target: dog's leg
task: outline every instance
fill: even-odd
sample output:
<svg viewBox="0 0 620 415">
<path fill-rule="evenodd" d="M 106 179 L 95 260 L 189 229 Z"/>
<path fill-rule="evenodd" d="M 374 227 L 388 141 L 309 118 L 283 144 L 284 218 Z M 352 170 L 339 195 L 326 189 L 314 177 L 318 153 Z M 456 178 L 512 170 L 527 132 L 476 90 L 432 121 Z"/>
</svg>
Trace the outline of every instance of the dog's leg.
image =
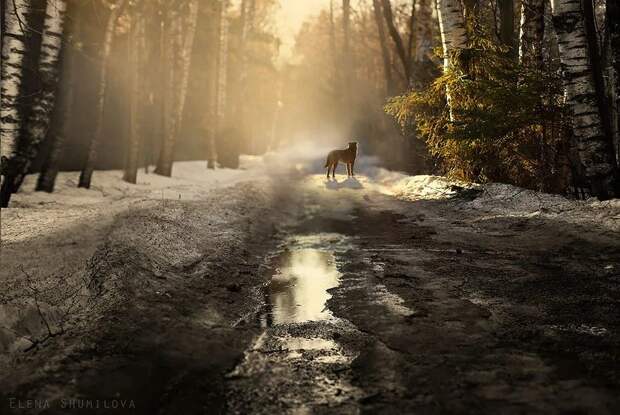
<svg viewBox="0 0 620 415">
<path fill-rule="evenodd" d="M 347 176 L 350 177 L 351 175 L 351 164 L 349 163 L 345 164 L 347 165 Z"/>
<path fill-rule="evenodd" d="M 338 161 L 335 161 L 332 168 L 332 178 L 335 179 L 335 172 L 338 165 Z"/>
<path fill-rule="evenodd" d="M 353 160 L 350 165 L 351 167 L 351 176 L 355 176 L 354 171 L 354 166 L 355 160 Z"/>
<path fill-rule="evenodd" d="M 328 164 L 327 167 L 327 179 L 329 179 L 330 175 L 331 164 Z"/>
</svg>

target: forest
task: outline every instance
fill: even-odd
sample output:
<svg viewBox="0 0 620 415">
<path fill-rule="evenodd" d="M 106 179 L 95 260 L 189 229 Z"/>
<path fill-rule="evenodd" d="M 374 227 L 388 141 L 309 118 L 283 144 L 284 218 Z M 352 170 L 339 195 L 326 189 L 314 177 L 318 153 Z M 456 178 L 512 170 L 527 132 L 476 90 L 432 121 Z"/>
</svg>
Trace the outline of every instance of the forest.
<svg viewBox="0 0 620 415">
<path fill-rule="evenodd" d="M 477 414 L 620 414 L 620 7 L 619 0 L 2 0 L 0 251 L 0 414 L 257 414 Z"/>
<path fill-rule="evenodd" d="M 18 192 L 26 174 L 38 172 L 37 190 L 52 192 L 57 171 L 79 171 L 79 187 L 90 188 L 95 169 L 123 168 L 125 181 L 135 183 L 138 169 L 170 177 L 175 160 L 206 159 L 209 167 L 237 167 L 239 154 L 260 154 L 309 135 L 340 134 L 360 139 L 369 154 L 378 154 L 388 164 L 411 173 L 438 173 L 473 182 L 503 182 L 550 192 L 605 199 L 618 195 L 619 12 L 615 2 L 519 0 L 475 1 L 386 1 L 331 2 L 320 14 L 305 21 L 297 34 L 293 59 L 278 60 L 280 45 L 274 18 L 278 5 L 275 0 L 211 1 L 6 0 L 2 20 L 2 206 L 7 206 L 12 194 Z"/>
</svg>

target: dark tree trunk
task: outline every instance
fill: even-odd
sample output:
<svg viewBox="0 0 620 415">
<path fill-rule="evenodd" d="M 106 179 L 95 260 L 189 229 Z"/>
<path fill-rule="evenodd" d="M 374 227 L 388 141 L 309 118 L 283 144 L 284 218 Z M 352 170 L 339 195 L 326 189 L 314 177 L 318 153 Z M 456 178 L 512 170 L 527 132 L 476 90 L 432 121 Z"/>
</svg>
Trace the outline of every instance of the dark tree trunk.
<svg viewBox="0 0 620 415">
<path fill-rule="evenodd" d="M 337 94 L 339 94 L 341 86 L 341 69 L 340 60 L 339 56 L 337 52 L 336 35 L 335 21 L 334 12 L 334 0 L 330 0 L 330 18 L 329 41 L 330 51 L 333 67 L 334 75 L 334 89 Z"/>
<path fill-rule="evenodd" d="M 396 51 L 402 65 L 406 80 L 406 83 L 409 84 L 411 80 L 411 63 L 407 53 L 402 39 L 394 21 L 394 19 L 390 0 L 382 0 L 384 18 L 390 35 L 395 45 Z"/>
<path fill-rule="evenodd" d="M 611 69 L 609 91 L 611 106 L 610 110 L 615 147 L 616 166 L 620 169 L 620 2 L 616 0 L 609 0 L 606 4 L 606 20 L 607 32 L 610 55 L 608 59 Z"/>
<path fill-rule="evenodd" d="M 416 21 L 416 4 L 418 0 L 411 0 L 411 10 L 409 18 L 408 26 L 409 34 L 408 32 L 407 53 L 407 57 L 408 61 L 412 66 L 412 60 L 414 51 L 416 47 L 416 35 L 415 31 Z"/>
<path fill-rule="evenodd" d="M 206 134 L 207 164 L 207 168 L 211 169 L 215 169 L 217 156 L 215 143 L 217 131 L 219 130 L 218 109 L 218 80 L 219 60 L 221 44 L 221 34 L 223 10 L 223 6 L 221 2 L 215 2 L 213 13 L 215 20 L 214 26 L 210 31 L 209 39 L 211 46 L 211 56 L 208 60 L 207 75 L 207 79 L 208 109 L 204 130 Z"/>
<path fill-rule="evenodd" d="M 499 11 L 500 23 L 499 34 L 500 42 L 508 48 L 511 55 L 515 55 L 515 41 L 516 37 L 515 28 L 515 11 L 514 0 L 497 0 L 497 4 Z"/>
<path fill-rule="evenodd" d="M 86 188 L 90 188 L 92 177 L 97 161 L 99 149 L 103 136 L 104 111 L 106 98 L 109 57 L 113 41 L 117 19 L 126 5 L 126 0 L 119 0 L 110 11 L 104 34 L 99 76 L 97 81 L 98 86 L 96 98 L 95 119 L 93 134 L 89 143 L 88 154 L 79 178 L 78 187 Z"/>
<path fill-rule="evenodd" d="M 585 28 L 590 56 L 598 105 L 600 111 L 601 119 L 608 144 L 608 150 L 615 159 L 613 140 L 612 115 L 610 109 L 610 103 L 607 94 L 607 90 L 604 75 L 604 68 L 602 56 L 598 38 L 592 0 L 582 0 Z"/>
<path fill-rule="evenodd" d="M 395 95 L 396 91 L 392 74 L 390 51 L 387 42 L 384 25 L 380 0 L 373 0 L 373 8 L 375 20 L 379 37 L 382 55 L 384 75 L 386 83 L 386 92 L 388 96 Z"/>
<path fill-rule="evenodd" d="M 54 113 L 51 127 L 48 133 L 48 139 L 50 142 L 50 150 L 44 161 L 37 181 L 36 190 L 50 193 L 54 191 L 55 183 L 60 167 L 60 159 L 64 149 L 65 140 L 68 135 L 71 124 L 70 119 L 74 101 L 74 75 L 76 67 L 77 57 L 79 51 L 75 49 L 78 46 L 67 46 L 62 52 L 63 57 L 61 81 L 57 88 L 58 101 Z M 68 30 L 76 33 L 69 33 L 69 44 L 74 44 L 70 40 L 79 37 L 79 20 L 75 19 Z"/>
<path fill-rule="evenodd" d="M 350 0 L 342 0 L 342 31 L 343 35 L 342 54 L 342 69 L 345 106 L 346 115 L 349 121 L 352 114 L 352 79 L 354 75 L 354 71 L 355 65 L 351 51 L 350 26 L 351 18 L 350 20 L 351 11 Z"/>
<path fill-rule="evenodd" d="M 216 109 L 217 113 L 217 125 L 216 136 L 214 140 L 216 161 L 220 161 L 220 154 L 222 150 L 218 143 L 221 143 L 227 114 L 227 109 L 229 102 L 228 90 L 229 50 L 229 30 L 228 19 L 226 15 L 226 3 L 220 3 L 220 23 L 218 45 L 217 68 L 217 89 L 216 93 L 217 97 Z M 212 162 L 214 168 L 215 160 Z"/>
<path fill-rule="evenodd" d="M 519 49 L 519 59 L 522 64 L 531 65 L 542 70 L 544 57 L 543 54 L 543 48 L 545 25 L 545 0 L 523 0 L 521 10 L 520 36 Z"/>
<path fill-rule="evenodd" d="M 177 10 L 173 10 L 171 17 L 171 30 L 168 36 L 172 42 L 168 42 L 171 69 L 169 84 L 172 108 L 166 110 L 166 114 L 170 114 L 170 124 L 166 129 L 166 137 L 164 141 L 155 173 L 169 177 L 172 175 L 172 168 L 177 137 L 182 122 L 188 83 L 192 49 L 196 28 L 198 12 L 198 0 L 189 0 L 186 13 L 179 14 Z"/>
<path fill-rule="evenodd" d="M 170 177 L 172 173 L 172 166 L 176 141 L 177 128 L 175 112 L 178 106 L 177 101 L 178 95 L 176 81 L 178 77 L 179 65 L 178 51 L 181 46 L 180 38 L 181 30 L 179 13 L 175 10 L 170 10 L 164 26 L 163 44 L 164 57 L 162 67 L 163 74 L 162 79 L 163 98 L 162 102 L 163 106 L 162 116 L 163 128 L 162 142 L 160 147 L 160 151 L 157 164 L 154 173 L 165 176 Z"/>
<path fill-rule="evenodd" d="M 129 75 L 129 89 L 130 93 L 128 114 L 129 118 L 129 138 L 125 169 L 124 168 L 123 180 L 132 184 L 136 184 L 142 138 L 143 118 L 143 113 L 142 113 L 144 101 L 143 96 L 144 86 L 143 77 L 144 69 L 143 67 L 145 46 L 145 23 L 144 16 L 141 10 L 138 10 L 132 18 L 128 51 Z"/>
</svg>

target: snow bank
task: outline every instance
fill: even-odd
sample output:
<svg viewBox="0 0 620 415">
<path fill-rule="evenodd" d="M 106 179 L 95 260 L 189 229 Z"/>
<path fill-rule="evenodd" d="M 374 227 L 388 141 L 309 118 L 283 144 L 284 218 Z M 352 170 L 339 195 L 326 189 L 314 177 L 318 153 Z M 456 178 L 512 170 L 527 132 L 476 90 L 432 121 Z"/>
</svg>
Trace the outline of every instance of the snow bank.
<svg viewBox="0 0 620 415">
<path fill-rule="evenodd" d="M 231 169 L 206 170 L 206 161 L 175 162 L 172 177 L 165 177 L 151 173 L 147 174 L 141 169 L 138 174 L 137 184 L 130 184 L 122 180 L 123 173 L 119 170 L 98 171 L 94 173 L 91 189 L 77 188 L 78 172 L 61 172 L 58 177 L 55 192 L 51 194 L 43 192 L 34 192 L 37 175 L 29 175 L 24 182 L 23 190 L 12 198 L 11 207 L 22 208 L 51 208 L 65 206 L 84 206 L 130 198 L 137 199 L 171 199 L 194 200 L 202 198 L 206 190 L 235 184 L 250 177 L 258 179 L 264 170 L 261 158 L 252 156 L 242 156 L 241 161 L 241 168 L 237 170 Z"/>
<path fill-rule="evenodd" d="M 346 178 L 346 166 L 340 162 L 336 175 L 336 179 L 325 179 L 325 169 L 322 162 L 312 161 L 297 169 L 301 172 L 307 174 L 316 173 L 310 178 L 318 186 L 324 185 L 326 189 L 333 190 L 347 189 L 356 190 L 365 189 L 396 197 L 403 200 L 438 199 L 454 196 L 459 188 L 470 188 L 478 186 L 445 178 L 440 176 L 426 175 L 411 176 L 401 172 L 388 170 L 379 166 L 380 161 L 377 157 L 359 156 L 355 164 L 356 177 L 352 178 Z"/>
<path fill-rule="evenodd" d="M 483 186 L 480 196 L 468 204 L 470 208 L 479 209 L 483 211 L 518 215 L 522 216 L 535 214 L 539 212 L 546 213 L 559 213 L 575 209 L 579 204 L 579 202 L 568 199 L 560 195 L 548 194 L 521 188 L 506 184 L 496 183 L 491 183 Z"/>
<path fill-rule="evenodd" d="M 620 198 L 607 201 L 600 201 L 594 198 L 583 201 L 569 199 L 560 195 L 550 194 L 529 190 L 506 184 L 492 183 L 481 187 L 482 193 L 475 199 L 465 204 L 467 208 L 495 215 L 519 217 L 534 217 L 538 216 L 559 219 L 572 223 L 591 223 L 615 232 L 620 232 Z"/>
<path fill-rule="evenodd" d="M 138 173 L 137 184 L 130 184 L 122 180 L 122 170 L 95 171 L 90 189 L 77 188 L 79 172 L 61 172 L 58 176 L 54 193 L 34 192 L 37 174 L 27 176 L 20 192 L 12 196 L 10 208 L 1 210 L 1 240 L 3 247 L 13 242 L 23 242 L 69 229 L 79 224 L 86 228 L 107 226 L 115 215 L 129 208 L 139 208 L 149 201 L 186 200 L 199 200 L 205 198 L 210 190 L 230 186 L 248 180 L 259 180 L 267 177 L 261 157 L 243 156 L 241 160 L 241 168 L 237 170 L 229 169 L 206 170 L 206 161 L 175 162 L 172 177 L 165 177 L 151 173 L 147 174 L 142 170 Z"/>
<path fill-rule="evenodd" d="M 487 217 L 533 217 L 537 216 L 560 219 L 570 223 L 586 223 L 595 224 L 607 230 L 620 232 L 620 199 L 602 202 L 594 199 L 583 201 L 569 199 L 561 195 L 543 193 L 506 184 L 496 183 L 481 185 L 452 180 L 440 176 L 426 175 L 410 176 L 404 173 L 392 171 L 379 167 L 379 160 L 373 157 L 359 156 L 355 166 L 356 178 L 346 178 L 346 169 L 342 163 L 336 173 L 336 179 L 326 179 L 322 162 L 312 161 L 304 165 L 300 172 L 311 174 L 307 180 L 311 185 L 334 191 L 356 191 L 365 190 L 374 191 L 408 201 L 449 199 L 466 190 L 478 190 L 478 195 L 473 191 L 474 200 L 469 200 L 457 197 L 453 200 L 463 208 L 480 212 Z"/>
<path fill-rule="evenodd" d="M 92 189 L 77 189 L 78 172 L 63 172 L 59 174 L 54 194 L 34 191 L 36 175 L 28 176 L 20 193 L 14 195 L 10 208 L 1 210 L 1 263 L 0 282 L 5 289 L 0 295 L 0 369 L 9 360 L 4 351 L 21 350 L 48 339 L 45 321 L 53 325 L 52 331 L 57 332 L 69 322 L 71 316 L 88 306 L 89 269 L 104 250 L 121 248 L 121 252 L 104 258 L 114 265 L 118 259 L 122 266 L 145 263 L 139 270 L 152 265 L 173 266 L 191 264 L 203 255 L 211 254 L 216 258 L 225 257 L 219 254 L 222 249 L 239 250 L 250 230 L 266 221 L 275 220 L 274 214 L 264 216 L 273 198 L 261 157 L 242 157 L 240 170 L 220 169 L 207 171 L 205 162 L 176 162 L 171 178 L 140 172 L 136 186 L 122 181 L 122 171 L 95 171 Z M 200 199 L 200 205 L 180 202 Z M 28 337 L 17 337 L 22 333 L 28 333 Z"/>
<path fill-rule="evenodd" d="M 393 172 L 380 168 L 375 168 L 370 174 L 371 181 L 375 182 L 381 192 L 404 200 L 439 199 L 453 196 L 457 193 L 456 188 L 467 188 L 472 187 L 472 185 L 448 179 L 440 176 L 426 175 L 421 175 L 411 176 L 401 173 Z"/>
</svg>

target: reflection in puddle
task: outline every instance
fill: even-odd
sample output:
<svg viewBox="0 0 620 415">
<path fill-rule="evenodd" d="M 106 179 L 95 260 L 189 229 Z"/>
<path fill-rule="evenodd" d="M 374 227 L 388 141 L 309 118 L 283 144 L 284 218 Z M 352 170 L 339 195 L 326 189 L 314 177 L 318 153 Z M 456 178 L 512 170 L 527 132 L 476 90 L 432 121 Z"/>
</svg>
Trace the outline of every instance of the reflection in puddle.
<svg viewBox="0 0 620 415">
<path fill-rule="evenodd" d="M 325 320 L 331 318 L 331 314 L 326 307 L 326 302 L 331 296 L 326 290 L 336 287 L 339 283 L 340 274 L 337 269 L 333 253 L 313 248 L 302 248 L 284 252 L 280 258 L 280 265 L 277 274 L 273 276 L 269 289 L 269 301 L 271 305 L 271 324 L 297 323 L 309 321 Z"/>
<path fill-rule="evenodd" d="M 321 233 L 312 235 L 299 235 L 289 238 L 276 256 L 270 258 L 266 265 L 274 270 L 265 293 L 266 313 L 259 315 L 261 325 L 266 328 L 250 349 L 246 351 L 244 360 L 228 375 L 229 381 L 228 385 L 234 397 L 229 403 L 232 413 L 257 413 L 256 408 L 261 408 L 261 413 L 266 412 L 297 414 L 316 413 L 315 408 L 339 408 L 338 413 L 356 413 L 355 403 L 363 394 L 362 390 L 352 385 L 347 369 L 358 354 L 342 346 L 336 334 L 358 333 L 348 321 L 334 317 L 325 304 L 332 296 L 327 291 L 338 286 L 342 274 L 338 271 L 336 256 L 352 248 L 345 236 L 333 233 Z"/>
<path fill-rule="evenodd" d="M 287 350 L 295 350 L 299 351 L 308 350 L 329 350 L 337 348 L 335 341 L 321 338 L 318 338 L 288 337 L 290 338 L 282 338 L 279 340 L 283 341 L 284 346 L 283 347 Z"/>
</svg>

